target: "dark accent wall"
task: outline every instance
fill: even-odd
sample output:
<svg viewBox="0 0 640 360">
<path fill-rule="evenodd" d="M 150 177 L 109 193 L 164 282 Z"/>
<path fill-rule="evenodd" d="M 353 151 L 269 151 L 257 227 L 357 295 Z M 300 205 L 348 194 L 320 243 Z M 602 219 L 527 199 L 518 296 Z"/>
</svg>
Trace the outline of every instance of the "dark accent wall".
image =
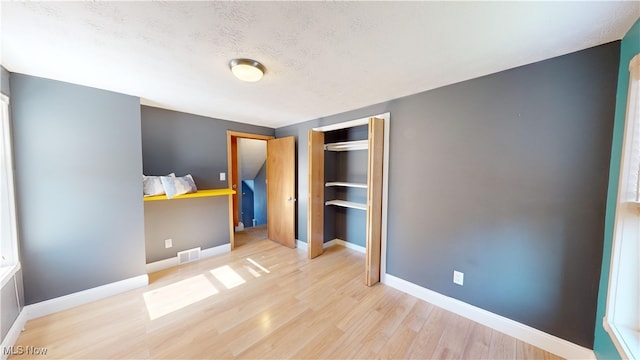
<svg viewBox="0 0 640 360">
<path fill-rule="evenodd" d="M 276 136 L 298 136 L 298 239 L 306 241 L 307 223 L 307 132 L 310 128 L 390 112 L 390 144 L 387 252 L 387 273 L 589 348 L 593 346 L 596 300 L 602 251 L 604 216 L 620 44 L 614 42 L 567 55 L 337 115 L 277 129 Z M 452 283 L 453 269 L 465 272 L 465 285 L 461 287 Z"/>
<path fill-rule="evenodd" d="M 142 132 L 142 152 L 144 175 L 162 175 L 174 172 L 178 177 L 190 173 L 199 189 L 228 188 L 228 181 L 219 181 L 219 172 L 227 173 L 227 130 L 273 136 L 274 129 L 195 115 L 152 107 L 141 106 Z M 230 243 L 229 232 L 228 203 L 227 196 L 211 198 L 187 199 L 171 201 L 145 203 L 146 259 L 148 263 L 176 256 L 178 251 L 199 246 L 203 249 Z M 173 248 L 164 249 L 164 240 L 169 238 L 173 239 Z M 184 222 L 190 213 L 191 217 L 187 227 Z M 172 209 L 181 214 L 173 214 Z"/>
<path fill-rule="evenodd" d="M 267 221 L 267 204 L 266 193 L 267 195 L 266 186 L 266 160 L 254 179 L 254 216 L 256 220 L 256 226 L 266 225 Z"/>
<path fill-rule="evenodd" d="M 11 77 L 11 86 L 19 235 L 21 245 L 26 304 L 31 304 L 145 274 L 145 258 L 141 177 L 142 167 L 139 98 L 97 89 L 14 73 Z"/>
</svg>

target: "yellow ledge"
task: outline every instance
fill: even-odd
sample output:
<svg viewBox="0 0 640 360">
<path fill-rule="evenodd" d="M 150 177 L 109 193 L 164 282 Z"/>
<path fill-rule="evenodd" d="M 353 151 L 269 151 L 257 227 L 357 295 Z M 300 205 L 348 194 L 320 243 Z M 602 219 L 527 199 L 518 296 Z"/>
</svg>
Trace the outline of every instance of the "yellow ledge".
<svg viewBox="0 0 640 360">
<path fill-rule="evenodd" d="M 166 195 L 148 196 L 143 198 L 144 201 L 149 201 L 168 200 L 179 199 L 192 198 L 207 197 L 228 195 L 232 195 L 236 193 L 236 191 L 232 189 L 224 188 L 222 189 L 215 189 L 199 190 L 194 193 L 185 194 L 176 196 L 170 199 L 167 198 Z"/>
</svg>

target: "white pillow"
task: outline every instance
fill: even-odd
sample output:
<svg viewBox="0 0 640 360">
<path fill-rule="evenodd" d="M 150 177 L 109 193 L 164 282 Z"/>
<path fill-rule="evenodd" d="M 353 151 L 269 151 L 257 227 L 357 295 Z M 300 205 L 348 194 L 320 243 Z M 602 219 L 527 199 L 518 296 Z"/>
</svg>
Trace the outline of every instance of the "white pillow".
<svg viewBox="0 0 640 360">
<path fill-rule="evenodd" d="M 143 175 L 143 192 L 144 196 L 150 196 L 161 195 L 165 194 L 165 191 L 161 181 L 160 176 L 149 176 Z M 175 176 L 174 172 L 166 176 L 172 177 L 176 177 Z"/>
<path fill-rule="evenodd" d="M 178 195 L 197 192 L 197 189 L 194 181 L 191 175 L 189 174 L 182 177 L 176 177 L 164 176 L 160 177 L 161 182 L 168 199 L 170 199 Z"/>
</svg>

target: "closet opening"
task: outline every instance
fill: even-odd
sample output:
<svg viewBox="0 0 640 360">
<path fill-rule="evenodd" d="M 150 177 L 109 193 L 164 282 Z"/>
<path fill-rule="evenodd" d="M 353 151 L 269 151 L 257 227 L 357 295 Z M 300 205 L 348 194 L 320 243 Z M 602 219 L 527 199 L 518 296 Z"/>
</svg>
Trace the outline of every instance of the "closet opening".
<svg viewBox="0 0 640 360">
<path fill-rule="evenodd" d="M 336 243 L 365 253 L 365 284 L 371 286 L 379 282 L 385 271 L 383 262 L 386 243 L 386 221 L 388 150 L 388 121 L 391 115 L 387 113 L 381 115 L 313 129 L 309 131 L 309 190 L 308 213 L 308 257 L 312 259 L 321 255 L 327 245 Z"/>
</svg>

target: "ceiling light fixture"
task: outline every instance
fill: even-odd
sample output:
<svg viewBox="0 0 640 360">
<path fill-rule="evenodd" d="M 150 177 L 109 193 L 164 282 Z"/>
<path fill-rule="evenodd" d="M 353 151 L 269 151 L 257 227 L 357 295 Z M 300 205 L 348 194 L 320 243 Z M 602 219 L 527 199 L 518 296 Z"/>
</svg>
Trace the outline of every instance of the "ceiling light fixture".
<svg viewBox="0 0 640 360">
<path fill-rule="evenodd" d="M 255 82 L 260 80 L 263 76 L 267 69 L 262 64 L 257 61 L 250 59 L 238 58 L 240 59 L 233 59 L 229 62 L 229 66 L 233 74 L 239 79 L 243 81 L 250 82 Z"/>
</svg>

